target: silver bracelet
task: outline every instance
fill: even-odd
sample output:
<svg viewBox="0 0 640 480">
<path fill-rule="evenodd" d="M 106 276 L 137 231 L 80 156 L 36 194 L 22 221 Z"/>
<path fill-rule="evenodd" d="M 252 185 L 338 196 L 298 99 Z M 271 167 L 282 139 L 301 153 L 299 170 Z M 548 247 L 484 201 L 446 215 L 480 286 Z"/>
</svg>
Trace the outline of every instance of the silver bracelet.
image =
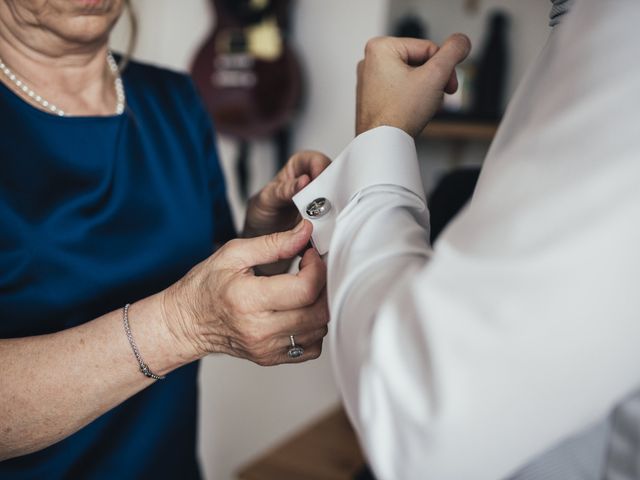
<svg viewBox="0 0 640 480">
<path fill-rule="evenodd" d="M 143 360 L 136 343 L 131 332 L 128 316 L 128 311 L 131 304 L 126 304 L 123 309 L 123 321 L 125 332 L 139 366 L 140 370 L 145 376 L 156 380 L 160 380 L 165 379 L 165 376 L 160 376 L 152 372 Z"/>
</svg>

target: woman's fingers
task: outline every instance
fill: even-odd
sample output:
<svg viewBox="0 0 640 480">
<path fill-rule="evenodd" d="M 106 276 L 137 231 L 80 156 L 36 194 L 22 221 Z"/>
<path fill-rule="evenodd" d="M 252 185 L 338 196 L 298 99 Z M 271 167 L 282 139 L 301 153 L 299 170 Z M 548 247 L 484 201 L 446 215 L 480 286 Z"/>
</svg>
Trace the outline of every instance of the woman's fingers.
<svg viewBox="0 0 640 480">
<path fill-rule="evenodd" d="M 300 357 L 293 358 L 288 355 L 288 349 L 280 349 L 267 356 L 255 358 L 251 360 L 262 366 L 273 366 L 283 364 L 288 364 L 301 363 L 319 358 L 322 352 L 323 341 L 322 339 L 305 347 L 304 348 L 304 352 Z"/>
<path fill-rule="evenodd" d="M 307 175 L 311 181 L 312 180 L 319 176 L 330 164 L 331 160 L 325 155 L 320 152 L 314 151 L 303 151 L 294 155 L 289 161 L 287 168 L 289 168 L 289 174 L 295 178 L 299 178 Z"/>
<path fill-rule="evenodd" d="M 245 357 L 255 360 L 277 357 L 284 351 L 288 351 L 291 346 L 291 336 L 293 336 L 295 344 L 305 348 L 314 344 L 326 336 L 328 329 L 329 316 L 327 303 L 326 292 L 324 292 L 313 305 L 305 308 L 283 312 L 273 312 L 255 317 L 244 325 L 245 333 L 242 338 L 238 339 L 235 347 L 243 352 Z"/>
<path fill-rule="evenodd" d="M 303 347 L 305 349 L 323 339 L 327 335 L 328 331 L 328 326 L 325 326 L 320 329 L 298 335 L 294 335 L 294 340 L 296 345 Z M 280 349 L 288 350 L 291 346 L 290 336 L 283 337 L 278 341 Z"/>
<path fill-rule="evenodd" d="M 296 339 L 302 338 L 325 329 L 329 321 L 329 316 L 326 292 L 325 290 L 314 303 L 308 307 L 285 311 L 276 311 L 254 317 L 244 326 L 248 333 L 245 347 L 249 348 L 253 346 L 268 350 L 272 350 L 283 346 L 282 338 L 287 339 L 293 334 Z M 306 339 L 305 343 L 313 343 Z"/>
<path fill-rule="evenodd" d="M 254 276 L 252 266 L 267 264 L 285 258 L 290 258 L 303 249 L 309 240 L 312 228 L 310 222 L 303 221 L 293 230 L 256 238 L 235 240 L 228 243 L 213 256 L 190 273 L 181 284 L 184 289 L 189 320 L 197 323 L 196 328 L 186 328 L 190 332 L 197 332 L 195 342 L 204 353 L 222 352 L 250 360 L 262 365 L 281 363 L 288 349 L 290 336 L 294 335 L 297 343 L 304 348 L 311 347 L 310 351 L 296 361 L 312 358 L 321 350 L 313 346 L 326 335 L 329 318 L 326 294 L 326 266 L 315 250 L 309 248 L 302 257 L 299 273 L 262 277 Z"/>
<path fill-rule="evenodd" d="M 315 331 L 323 329 L 329 322 L 329 318 L 326 289 L 319 297 L 314 304 L 305 308 L 281 312 L 274 312 L 269 321 L 270 331 L 274 338 L 287 337 L 290 335 L 300 336 Z"/>
<path fill-rule="evenodd" d="M 314 179 L 321 174 L 330 163 L 330 159 L 320 152 L 310 151 L 302 151 L 292 156 L 284 168 L 260 193 L 260 203 L 270 209 L 280 209 L 292 206 L 291 202 L 294 195 L 303 189 Z"/>
<path fill-rule="evenodd" d="M 247 288 L 253 292 L 251 299 L 252 306 L 257 309 L 264 310 L 285 311 L 302 308 L 314 304 L 324 289 L 326 282 L 326 266 L 315 249 L 309 249 L 304 253 L 298 274 L 284 274 L 267 277 L 256 277 L 248 279 Z M 236 292 L 240 295 L 244 295 L 244 292 Z"/>
<path fill-rule="evenodd" d="M 256 266 L 272 264 L 278 261 L 295 257 L 309 242 L 313 228 L 310 222 L 303 220 L 291 230 L 252 238 L 240 239 L 229 241 L 218 253 L 218 260 L 223 267 L 239 270 L 249 269 Z"/>
<path fill-rule="evenodd" d="M 291 364 L 296 363 L 300 363 L 319 358 L 322 352 L 323 340 L 320 340 L 313 344 L 306 347 L 304 352 L 302 356 L 295 358 L 290 358 L 286 351 L 279 355 L 277 359 L 277 364 L 289 363 Z"/>
<path fill-rule="evenodd" d="M 295 344 L 305 349 L 322 340 L 328 333 L 329 314 L 326 299 L 326 294 L 323 294 L 314 305 L 306 308 L 287 312 L 275 312 L 255 319 L 246 325 L 247 335 L 235 345 L 236 349 L 243 352 L 243 357 L 248 358 L 258 363 L 267 363 L 287 352 L 292 347 L 291 336 L 293 336 Z"/>
</svg>

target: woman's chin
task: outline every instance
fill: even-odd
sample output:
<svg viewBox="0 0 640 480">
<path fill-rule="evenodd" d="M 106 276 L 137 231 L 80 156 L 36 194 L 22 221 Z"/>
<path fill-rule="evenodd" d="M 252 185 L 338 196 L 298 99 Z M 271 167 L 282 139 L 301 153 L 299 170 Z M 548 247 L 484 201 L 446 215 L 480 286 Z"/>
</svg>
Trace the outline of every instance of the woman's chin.
<svg viewBox="0 0 640 480">
<path fill-rule="evenodd" d="M 114 8 L 114 0 L 72 0 L 75 5 L 75 9 L 79 11 L 89 15 L 94 14 L 103 14 L 107 13 Z"/>
<path fill-rule="evenodd" d="M 100 8 L 104 2 L 104 0 L 75 0 L 76 2 L 82 6 L 84 6 L 90 8 Z"/>
<path fill-rule="evenodd" d="M 60 20 L 53 25 L 49 25 L 49 29 L 53 31 L 60 37 L 72 43 L 87 44 L 92 44 L 103 40 L 108 37 L 112 29 L 119 17 L 121 11 L 115 11 L 111 10 L 101 14 L 96 11 L 92 13 L 86 13 L 70 16 Z"/>
<path fill-rule="evenodd" d="M 108 35 L 122 12 L 124 4 L 122 0 L 51 0 L 35 14 L 41 26 L 53 32 L 58 36 L 71 43 L 90 44 L 104 40 Z"/>
</svg>

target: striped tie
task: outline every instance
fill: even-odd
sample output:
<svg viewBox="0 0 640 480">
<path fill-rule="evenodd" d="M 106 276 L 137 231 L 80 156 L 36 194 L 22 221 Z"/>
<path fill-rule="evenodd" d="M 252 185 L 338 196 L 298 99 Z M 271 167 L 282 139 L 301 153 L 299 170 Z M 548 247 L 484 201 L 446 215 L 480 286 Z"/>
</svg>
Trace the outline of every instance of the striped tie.
<svg viewBox="0 0 640 480">
<path fill-rule="evenodd" d="M 604 420 L 580 434 L 570 438 L 539 456 L 520 470 L 508 480 L 600 480 L 608 445 L 610 428 L 610 421 Z"/>
<path fill-rule="evenodd" d="M 640 480 L 640 390 L 617 406 L 608 419 L 574 437 L 569 439 L 541 455 L 512 476 L 509 480 Z"/>
<path fill-rule="evenodd" d="M 560 23 L 561 17 L 568 11 L 573 0 L 551 0 L 553 4 L 552 9 L 549 16 L 550 20 L 549 26 L 554 26 Z"/>
</svg>

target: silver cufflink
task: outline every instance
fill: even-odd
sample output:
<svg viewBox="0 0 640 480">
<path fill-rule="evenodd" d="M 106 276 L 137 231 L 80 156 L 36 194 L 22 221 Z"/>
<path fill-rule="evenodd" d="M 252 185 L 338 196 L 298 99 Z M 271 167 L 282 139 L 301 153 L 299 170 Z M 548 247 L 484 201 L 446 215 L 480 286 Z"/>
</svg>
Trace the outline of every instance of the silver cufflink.
<svg viewBox="0 0 640 480">
<path fill-rule="evenodd" d="M 331 209 L 331 203 L 325 198 L 318 198 L 313 201 L 307 205 L 306 210 L 307 215 L 312 218 L 319 218 L 327 214 Z"/>
</svg>

